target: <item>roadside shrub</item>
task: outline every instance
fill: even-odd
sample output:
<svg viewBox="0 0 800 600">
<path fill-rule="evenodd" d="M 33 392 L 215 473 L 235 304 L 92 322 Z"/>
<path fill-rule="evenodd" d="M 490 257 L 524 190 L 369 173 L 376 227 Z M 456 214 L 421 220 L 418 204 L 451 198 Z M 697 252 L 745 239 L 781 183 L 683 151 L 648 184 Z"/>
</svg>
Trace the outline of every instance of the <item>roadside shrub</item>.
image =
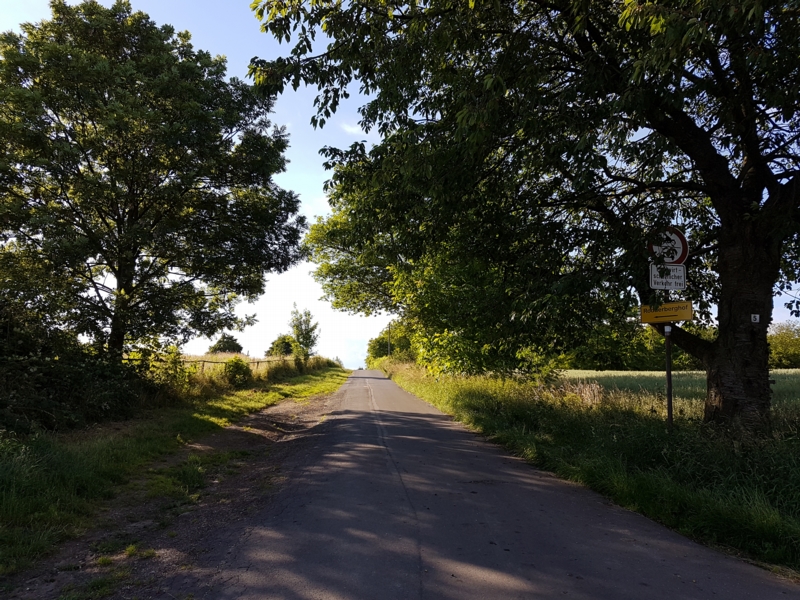
<svg viewBox="0 0 800 600">
<path fill-rule="evenodd" d="M 69 429 L 104 420 L 126 418 L 133 415 L 142 398 L 152 391 L 151 386 L 131 367 L 110 361 L 86 352 L 77 352 L 71 355 L 55 357 L 6 357 L 0 364 L 0 428 L 25 433 L 39 428 L 50 429 Z"/>
<path fill-rule="evenodd" d="M 253 374 L 249 365 L 241 357 L 235 357 L 225 362 L 224 367 L 224 376 L 228 384 L 234 387 L 242 387 L 253 381 Z"/>
<path fill-rule="evenodd" d="M 147 373 L 147 378 L 158 387 L 161 394 L 178 398 L 189 390 L 191 370 L 184 364 L 183 357 L 178 347 L 170 346 L 163 354 L 150 357 Z"/>
<path fill-rule="evenodd" d="M 137 367 L 110 360 L 80 342 L 76 334 L 52 325 L 47 314 L 34 311 L 21 302 L 0 300 L 0 428 L 23 434 L 41 429 L 62 430 L 110 419 L 126 418 L 133 415 L 143 399 L 154 391 L 154 386 L 143 377 Z"/>
</svg>

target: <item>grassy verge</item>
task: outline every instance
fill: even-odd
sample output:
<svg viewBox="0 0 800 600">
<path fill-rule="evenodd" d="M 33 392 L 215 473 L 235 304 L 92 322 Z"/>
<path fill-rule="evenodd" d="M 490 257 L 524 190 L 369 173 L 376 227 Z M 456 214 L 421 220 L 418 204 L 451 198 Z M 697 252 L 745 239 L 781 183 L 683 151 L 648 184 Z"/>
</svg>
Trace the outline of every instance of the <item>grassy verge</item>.
<svg viewBox="0 0 800 600">
<path fill-rule="evenodd" d="M 772 438 L 744 444 L 702 424 L 702 402 L 693 391 L 676 399 L 676 426 L 672 435 L 666 430 L 663 394 L 647 388 L 651 377 L 626 373 L 630 386 L 621 385 L 620 379 L 606 387 L 586 373 L 562 379 L 559 383 L 546 387 L 518 381 L 478 377 L 428 377 L 423 370 L 410 365 L 385 362 L 382 366 L 398 384 L 542 468 L 595 489 L 621 505 L 637 511 L 699 541 L 732 549 L 743 555 L 772 564 L 800 569 L 800 397 L 797 372 L 774 372 L 777 387 L 788 391 L 774 406 Z M 692 389 L 690 376 L 685 389 Z"/>
<path fill-rule="evenodd" d="M 22 438 L 0 433 L 0 576 L 13 573 L 29 565 L 33 560 L 47 552 L 59 541 L 79 533 L 96 513 L 100 502 L 114 495 L 116 489 L 138 473 L 142 473 L 153 460 L 176 451 L 187 442 L 231 424 L 244 416 L 290 397 L 299 400 L 331 393 L 343 383 L 349 373 L 330 361 L 315 360 L 303 375 L 289 369 L 282 380 L 274 371 L 270 380 L 256 377 L 246 389 L 232 389 L 208 376 L 192 376 L 185 391 L 183 402 L 123 423 L 108 424 L 62 435 L 42 433 Z M 190 487 L 199 467 L 191 464 L 177 467 L 181 472 L 173 475 Z"/>
</svg>

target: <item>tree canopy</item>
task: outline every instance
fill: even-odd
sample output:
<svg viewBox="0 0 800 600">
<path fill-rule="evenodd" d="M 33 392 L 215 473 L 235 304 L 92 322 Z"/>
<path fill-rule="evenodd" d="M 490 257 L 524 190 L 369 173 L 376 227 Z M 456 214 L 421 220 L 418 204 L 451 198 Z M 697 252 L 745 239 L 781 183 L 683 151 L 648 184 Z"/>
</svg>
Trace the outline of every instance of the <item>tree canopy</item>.
<svg viewBox="0 0 800 600">
<path fill-rule="evenodd" d="M 274 340 L 266 352 L 266 356 L 288 356 L 292 354 L 297 343 L 295 339 L 289 334 L 281 334 Z"/>
<path fill-rule="evenodd" d="M 218 353 L 241 353 L 243 349 L 242 345 L 238 341 L 233 335 L 224 332 L 217 341 L 209 347 L 208 352 L 209 354 Z"/>
<path fill-rule="evenodd" d="M 360 109 L 364 129 L 377 128 L 383 139 L 377 146 L 325 150 L 334 174 L 329 187 L 334 215 L 316 226 L 309 239 L 325 289 L 339 307 L 362 312 L 384 307 L 404 315 L 421 330 L 429 358 L 457 368 L 515 368 L 545 351 L 577 344 L 592 325 L 626 318 L 634 304 L 666 301 L 674 293 L 654 292 L 648 286 L 649 242 L 659 242 L 667 225 L 685 229 L 691 241 L 686 293 L 706 321 L 716 305 L 717 337 L 710 342 L 681 327 L 673 327 L 674 342 L 702 362 L 708 372 L 707 420 L 737 420 L 750 429 L 767 425 L 770 401 L 767 335 L 774 291 L 788 291 L 798 278 L 798 93 L 800 89 L 800 24 L 796 3 L 754 0 L 576 2 L 569 0 L 512 2 L 432 0 L 397 3 L 375 0 L 354 3 L 263 0 L 254 6 L 266 32 L 295 43 L 288 57 L 251 64 L 260 84 L 277 89 L 306 82 L 319 87 L 314 124 L 323 125 L 355 80 L 369 99 Z M 319 35 L 329 39 L 320 49 Z"/>
<path fill-rule="evenodd" d="M 415 361 L 416 357 L 412 340 L 413 332 L 400 320 L 396 319 L 389 323 L 376 337 L 369 340 L 366 359 L 368 368 L 372 368 L 376 360 L 385 357 L 390 356 L 396 360 L 405 361 Z"/>
<path fill-rule="evenodd" d="M 289 325 L 292 331 L 292 336 L 294 341 L 293 348 L 293 353 L 304 360 L 312 355 L 319 338 L 318 323 L 313 322 L 313 317 L 308 309 L 300 311 L 295 304 L 291 314 Z"/>
<path fill-rule="evenodd" d="M 96 346 L 120 355 L 125 345 L 185 340 L 197 334 L 208 335 L 246 323 L 232 312 L 239 298 L 252 299 L 264 292 L 265 272 L 283 272 L 298 260 L 298 243 L 305 227 L 296 195 L 277 186 L 271 178 L 284 169 L 287 135 L 267 119 L 274 100 L 236 79 L 225 79 L 225 59 L 192 48 L 189 33 L 177 33 L 168 25 L 160 26 L 122 0 L 107 8 L 92 0 L 71 6 L 58 0 L 52 1 L 52 18 L 0 36 L 0 294 L 42 307 L 65 327 L 90 337 Z"/>
</svg>

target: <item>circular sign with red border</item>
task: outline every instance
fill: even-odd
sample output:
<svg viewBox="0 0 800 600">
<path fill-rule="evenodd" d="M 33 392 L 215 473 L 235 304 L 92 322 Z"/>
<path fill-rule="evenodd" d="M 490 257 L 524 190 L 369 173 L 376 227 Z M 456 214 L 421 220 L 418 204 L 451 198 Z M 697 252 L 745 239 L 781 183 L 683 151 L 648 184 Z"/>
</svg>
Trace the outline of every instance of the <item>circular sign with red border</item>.
<svg viewBox="0 0 800 600">
<path fill-rule="evenodd" d="M 689 253 L 689 246 L 685 235 L 675 227 L 670 226 L 661 231 L 662 239 L 659 244 L 649 243 L 647 248 L 655 258 L 662 260 L 664 264 L 683 264 L 687 258 Z"/>
</svg>

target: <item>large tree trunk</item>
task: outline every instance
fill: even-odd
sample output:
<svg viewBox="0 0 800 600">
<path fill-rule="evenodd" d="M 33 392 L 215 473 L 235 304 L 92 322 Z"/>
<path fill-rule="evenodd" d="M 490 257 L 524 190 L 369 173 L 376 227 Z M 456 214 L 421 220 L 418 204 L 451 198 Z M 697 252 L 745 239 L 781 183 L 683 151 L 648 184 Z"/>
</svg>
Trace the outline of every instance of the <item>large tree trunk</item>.
<svg viewBox="0 0 800 600">
<path fill-rule="evenodd" d="M 107 347 L 109 354 L 115 357 L 122 358 L 124 350 L 125 332 L 124 328 L 119 317 L 119 311 L 115 310 L 114 318 L 112 319 L 109 336 L 108 335 Z"/>
<path fill-rule="evenodd" d="M 113 304 L 113 314 L 111 319 L 109 335 L 107 341 L 107 349 L 109 354 L 121 360 L 123 356 L 125 339 L 128 332 L 128 315 L 130 296 L 133 288 L 134 272 L 133 262 L 128 261 L 122 261 L 118 263 L 116 293 Z"/>
<path fill-rule="evenodd" d="M 781 241 L 757 236 L 757 228 L 753 222 L 745 222 L 740 226 L 723 234 L 720 239 L 718 259 L 721 293 L 718 308 L 718 338 L 704 358 L 707 369 L 707 395 L 705 407 L 705 421 L 712 422 L 738 424 L 748 431 L 768 430 L 771 398 L 768 361 L 769 353 L 767 331 L 772 318 L 773 290 L 779 273 Z"/>
</svg>

